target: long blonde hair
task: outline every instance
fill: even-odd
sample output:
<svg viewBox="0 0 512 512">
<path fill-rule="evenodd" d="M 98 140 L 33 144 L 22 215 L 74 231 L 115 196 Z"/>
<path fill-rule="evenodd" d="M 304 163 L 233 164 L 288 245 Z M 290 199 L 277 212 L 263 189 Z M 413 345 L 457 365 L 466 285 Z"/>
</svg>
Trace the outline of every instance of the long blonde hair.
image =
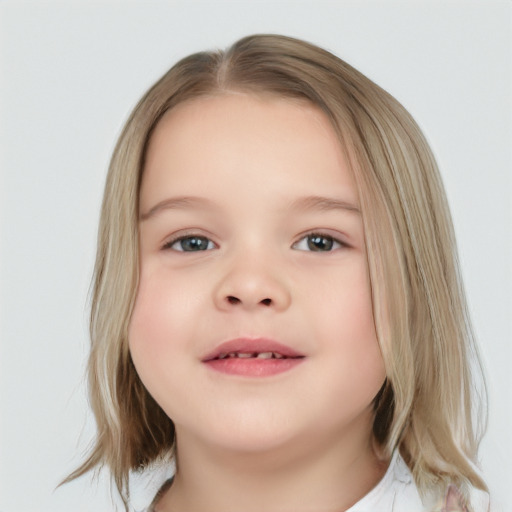
<svg viewBox="0 0 512 512">
<path fill-rule="evenodd" d="M 485 484 L 474 467 L 481 433 L 475 426 L 485 416 L 483 380 L 470 325 L 459 273 L 452 224 L 436 163 L 422 133 L 407 111 L 390 95 L 344 61 L 315 46 L 293 38 L 274 35 L 256 35 L 241 39 L 226 51 L 196 53 L 178 62 L 147 92 L 131 114 L 117 143 L 108 174 L 101 214 L 90 323 L 92 346 L 88 368 L 91 405 L 97 421 L 97 438 L 88 458 L 67 480 L 106 464 L 127 508 L 129 501 L 128 472 L 145 468 L 157 459 L 173 457 L 174 425 L 145 389 L 132 365 L 126 337 L 138 286 L 138 197 L 146 150 L 154 128 L 166 111 L 187 100 L 232 90 L 308 99 L 328 116 L 350 161 L 359 192 L 365 232 L 375 323 L 387 373 L 386 383 L 375 400 L 374 438 L 387 458 L 397 448 L 410 468 L 421 492 L 455 482 L 463 489 L 472 485 L 485 490 Z"/>
</svg>

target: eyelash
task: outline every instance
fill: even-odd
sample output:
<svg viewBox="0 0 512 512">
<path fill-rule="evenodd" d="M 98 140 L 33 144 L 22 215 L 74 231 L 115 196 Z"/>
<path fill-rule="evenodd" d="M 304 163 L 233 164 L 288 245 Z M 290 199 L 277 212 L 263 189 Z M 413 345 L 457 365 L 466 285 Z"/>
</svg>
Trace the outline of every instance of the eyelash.
<svg viewBox="0 0 512 512">
<path fill-rule="evenodd" d="M 338 249 L 348 248 L 349 246 L 347 243 L 328 234 L 320 232 L 311 232 L 304 235 L 296 242 L 292 246 L 292 248 L 296 248 L 301 242 L 305 241 L 310 251 L 307 252 L 332 252 Z M 311 249 L 310 243 L 314 238 L 318 239 L 327 240 L 327 244 L 332 244 L 327 251 Z M 300 250 L 306 250 L 304 249 L 297 249 Z"/>
<path fill-rule="evenodd" d="M 172 250 L 178 252 L 203 252 L 206 250 L 210 250 L 216 247 L 216 244 L 209 239 L 208 237 L 201 235 L 191 233 L 191 234 L 180 235 L 180 236 L 172 239 L 167 242 L 163 245 L 162 250 Z M 208 246 L 212 245 L 214 247 L 208 247 L 207 249 L 203 249 L 198 251 L 187 251 L 183 249 L 173 249 L 173 246 L 181 242 L 188 240 L 191 240 L 194 239 L 202 241 L 206 241 Z"/>
<path fill-rule="evenodd" d="M 291 245 L 292 249 L 301 250 L 305 252 L 332 252 L 338 249 L 349 248 L 350 246 L 346 243 L 328 234 L 320 232 L 311 232 L 304 235 L 298 240 Z M 217 248 L 216 244 L 206 236 L 194 234 L 181 235 L 178 237 L 170 240 L 163 245 L 162 250 L 172 250 L 178 252 L 205 252 Z M 207 245 L 205 249 L 192 250 L 185 250 L 181 244 L 181 249 L 172 248 L 177 244 L 188 240 L 194 240 L 194 239 L 200 243 L 206 243 Z M 311 245 L 316 237 L 318 243 L 321 240 L 328 245 L 328 250 L 316 249 L 312 249 Z M 309 250 L 305 249 L 297 249 L 297 248 L 301 242 L 305 242 Z"/>
</svg>

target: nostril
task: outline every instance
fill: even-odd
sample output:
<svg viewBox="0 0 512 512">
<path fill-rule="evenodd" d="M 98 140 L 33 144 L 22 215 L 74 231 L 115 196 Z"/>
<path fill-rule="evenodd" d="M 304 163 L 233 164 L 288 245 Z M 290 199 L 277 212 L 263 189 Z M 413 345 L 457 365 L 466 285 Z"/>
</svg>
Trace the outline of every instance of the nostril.
<svg viewBox="0 0 512 512">
<path fill-rule="evenodd" d="M 261 301 L 262 304 L 266 306 L 270 306 L 272 301 L 270 300 L 272 299 L 266 298 Z"/>
<path fill-rule="evenodd" d="M 227 299 L 230 304 L 237 304 L 241 302 L 237 297 L 232 296 L 228 296 Z"/>
</svg>

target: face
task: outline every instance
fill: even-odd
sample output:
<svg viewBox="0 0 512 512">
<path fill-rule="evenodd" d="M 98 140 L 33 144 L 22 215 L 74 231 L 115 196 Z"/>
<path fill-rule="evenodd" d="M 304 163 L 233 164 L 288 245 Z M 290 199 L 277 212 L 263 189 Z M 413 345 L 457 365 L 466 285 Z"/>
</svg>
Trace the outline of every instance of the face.
<svg viewBox="0 0 512 512">
<path fill-rule="evenodd" d="M 386 376 L 374 328 L 363 231 L 354 181 L 335 134 L 325 114 L 307 102 L 234 93 L 198 99 L 177 106 L 161 120 L 150 140 L 140 193 L 140 283 L 129 331 L 129 343 L 133 362 L 146 388 L 175 423 L 178 442 L 188 439 L 231 450 L 263 450 L 312 438 L 340 438 L 356 427 L 371 427 L 373 400 Z"/>
</svg>

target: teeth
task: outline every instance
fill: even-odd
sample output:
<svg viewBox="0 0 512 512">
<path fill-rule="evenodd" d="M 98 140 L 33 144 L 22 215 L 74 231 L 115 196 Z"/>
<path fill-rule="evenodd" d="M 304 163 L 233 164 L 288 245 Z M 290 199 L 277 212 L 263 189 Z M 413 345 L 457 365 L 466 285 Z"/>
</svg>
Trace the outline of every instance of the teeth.
<svg viewBox="0 0 512 512">
<path fill-rule="evenodd" d="M 262 359 L 268 359 L 272 358 L 273 354 L 272 352 L 263 352 L 261 353 L 257 353 L 259 354 L 255 357 Z"/>
<path fill-rule="evenodd" d="M 249 353 L 235 352 L 228 353 L 223 353 L 219 354 L 218 359 L 235 358 L 248 358 L 271 359 L 282 359 L 286 357 L 281 354 L 273 352 L 262 352 L 258 353 L 254 352 Z"/>
</svg>

